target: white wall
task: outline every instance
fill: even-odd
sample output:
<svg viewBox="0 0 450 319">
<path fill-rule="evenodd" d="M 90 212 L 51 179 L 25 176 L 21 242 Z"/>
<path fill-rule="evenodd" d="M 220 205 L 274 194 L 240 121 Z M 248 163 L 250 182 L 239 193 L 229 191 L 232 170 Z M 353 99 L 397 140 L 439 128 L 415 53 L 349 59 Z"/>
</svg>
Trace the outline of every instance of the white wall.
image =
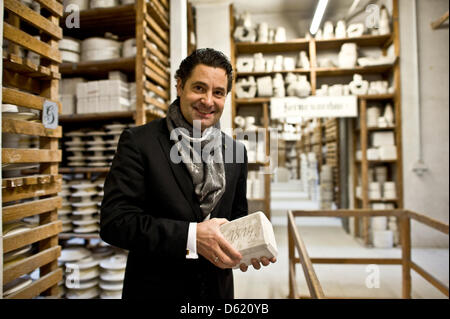
<svg viewBox="0 0 450 319">
<path fill-rule="evenodd" d="M 217 3 L 213 4 L 209 3 L 199 4 L 194 3 L 196 11 L 196 24 L 197 48 L 211 48 L 223 52 L 229 59 L 231 53 L 230 32 L 229 3 L 225 2 L 223 3 Z M 231 129 L 232 125 L 231 112 L 231 93 L 228 94 L 224 109 L 220 122 L 222 130 Z"/>
<path fill-rule="evenodd" d="M 404 175 L 404 204 L 405 208 L 424 214 L 432 218 L 448 223 L 449 219 L 449 74 L 449 27 L 432 31 L 430 23 L 438 18 L 450 8 L 447 0 L 417 0 L 417 14 L 419 78 L 415 71 L 416 65 L 414 50 L 414 35 L 412 31 L 414 21 L 412 0 L 409 1 L 400 1 L 399 14 L 400 28 L 402 103 L 402 123 Z M 412 240 L 414 246 L 437 246 L 448 247 L 448 237 L 417 223 L 412 222 Z M 420 115 L 422 134 L 423 160 L 428 170 L 421 178 L 412 171 L 413 164 L 418 160 L 418 150 L 419 144 L 417 132 L 418 128 L 416 106 L 416 79 L 419 79 Z"/>
</svg>

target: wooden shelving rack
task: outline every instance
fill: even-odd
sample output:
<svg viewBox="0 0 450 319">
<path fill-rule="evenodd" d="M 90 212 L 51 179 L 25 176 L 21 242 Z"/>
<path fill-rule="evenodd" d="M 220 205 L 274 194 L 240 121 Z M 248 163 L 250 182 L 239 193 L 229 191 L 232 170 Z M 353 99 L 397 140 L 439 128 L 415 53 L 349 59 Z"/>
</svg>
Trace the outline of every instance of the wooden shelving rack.
<svg viewBox="0 0 450 319">
<path fill-rule="evenodd" d="M 26 299 L 36 297 L 40 295 L 53 296 L 58 293 L 58 283 L 62 278 L 62 272 L 57 263 L 61 248 L 58 244 L 58 234 L 62 228 L 62 222 L 57 220 L 57 210 L 61 205 L 61 198 L 56 195 L 61 189 L 61 176 L 58 172 L 58 164 L 61 160 L 61 152 L 58 148 L 58 140 L 62 134 L 61 126 L 53 129 L 45 128 L 41 121 L 33 122 L 8 118 L 2 118 L 2 133 L 21 134 L 39 137 L 40 149 L 12 148 L 2 148 L 2 165 L 21 163 L 40 163 L 37 174 L 2 179 L 2 224 L 33 216 L 39 215 L 39 225 L 20 233 L 3 236 L 3 254 L 19 249 L 32 244 L 36 250 L 33 254 L 3 268 L 3 281 L 4 285 L 39 268 L 39 278 L 27 286 L 5 297 L 7 299 Z M 3 70 L 2 103 L 11 104 L 31 109 L 42 111 L 44 101 L 55 102 L 61 114 L 61 105 L 58 100 L 58 90 L 60 75 L 58 67 L 61 60 L 57 41 L 62 38 L 62 31 L 58 24 L 63 11 L 62 5 L 55 0 L 37 0 L 42 9 L 39 14 L 16 0 L 4 0 L 5 20 L 3 26 L 3 39 L 9 40 L 8 49 L 3 55 Z M 40 66 L 30 60 L 19 56 L 20 47 L 36 53 L 40 56 Z M 36 39 L 33 35 L 40 35 L 40 40 Z"/>
<path fill-rule="evenodd" d="M 108 8 L 101 8 L 85 10 L 80 12 L 80 29 L 69 29 L 62 24 L 64 35 L 80 39 L 96 36 L 104 36 L 105 32 L 110 32 L 119 36 L 119 40 L 135 37 L 136 41 L 137 53 L 135 57 L 122 58 L 100 61 L 93 61 L 74 63 L 61 63 L 60 70 L 63 77 L 82 76 L 88 78 L 97 78 L 105 77 L 109 71 L 121 71 L 125 73 L 134 75 L 136 82 L 136 109 L 132 111 L 105 113 L 64 115 L 61 119 L 63 123 L 116 119 L 133 119 L 138 126 L 162 116 L 156 112 L 149 110 L 147 106 L 151 104 L 163 111 L 167 111 L 170 97 L 170 63 L 169 59 L 170 51 L 169 4 L 168 0 L 152 0 L 148 2 L 144 0 L 136 0 L 135 4 L 124 5 Z M 146 92 L 152 92 L 165 101 L 165 103 L 146 96 Z M 68 14 L 62 18 L 63 22 Z"/>
<path fill-rule="evenodd" d="M 91 37 L 104 37 L 106 31 L 118 36 L 118 40 L 122 41 L 131 38 L 136 38 L 137 56 L 99 61 L 93 61 L 74 63 L 62 63 L 60 67 L 62 77 L 83 77 L 89 80 L 107 78 L 108 72 L 113 71 L 120 71 L 136 81 L 136 109 L 127 111 L 98 113 L 74 114 L 61 116 L 61 122 L 65 128 L 89 127 L 98 123 L 108 124 L 117 121 L 133 122 L 137 125 L 142 125 L 161 117 L 161 114 L 148 108 L 150 104 L 155 106 L 160 110 L 166 112 L 170 103 L 170 0 L 136 0 L 134 4 L 123 5 L 107 8 L 88 9 L 80 12 L 80 29 L 71 29 L 62 24 L 64 35 L 82 40 Z M 85 178 L 90 179 L 93 175 L 102 176 L 109 172 L 110 167 L 60 167 L 60 172 L 64 174 L 83 174 Z M 60 233 L 60 239 L 65 240 L 75 237 L 87 239 L 99 238 L 98 234 Z M 164 103 L 146 95 L 151 92 L 163 99 Z M 62 19 L 67 17 L 68 13 Z"/>
<path fill-rule="evenodd" d="M 353 147 L 354 151 L 353 158 L 353 183 L 354 187 L 353 194 L 355 201 L 355 208 L 370 209 L 372 203 L 393 203 L 395 209 L 403 209 L 403 172 L 402 146 L 401 103 L 400 64 L 395 63 L 391 72 L 395 93 L 377 96 L 359 96 L 359 129 L 355 129 L 353 135 Z M 370 199 L 368 194 L 369 184 L 369 167 L 375 165 L 383 164 L 389 167 L 388 174 L 388 179 L 395 179 L 396 185 L 396 193 L 397 197 L 394 199 Z M 367 155 L 370 134 L 379 131 L 390 131 L 394 132 L 397 151 L 397 155 L 395 160 L 368 160 Z M 391 103 L 394 109 L 394 114 L 395 122 L 394 127 L 382 128 L 367 126 L 366 119 L 368 104 L 372 102 L 376 102 Z M 393 44 L 396 62 L 400 59 L 399 32 L 399 7 L 398 0 L 393 0 L 393 12 L 392 21 L 393 31 L 388 43 Z M 355 217 L 354 221 L 355 237 L 361 237 L 365 245 L 370 245 L 370 221 L 368 217 L 362 217 L 362 223 L 360 217 Z M 362 196 L 357 196 L 356 191 L 356 187 L 358 184 L 358 175 L 362 176 L 361 177 Z M 357 160 L 356 155 L 356 148 L 359 140 L 362 156 L 361 160 Z M 386 54 L 387 46 L 382 45 L 383 54 Z"/>
</svg>

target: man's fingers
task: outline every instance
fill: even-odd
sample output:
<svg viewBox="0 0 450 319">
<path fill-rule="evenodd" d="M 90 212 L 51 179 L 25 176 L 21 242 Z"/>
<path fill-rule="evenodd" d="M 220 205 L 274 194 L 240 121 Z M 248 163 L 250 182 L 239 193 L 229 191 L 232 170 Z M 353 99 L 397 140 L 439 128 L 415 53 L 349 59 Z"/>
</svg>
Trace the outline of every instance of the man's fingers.
<svg viewBox="0 0 450 319">
<path fill-rule="evenodd" d="M 261 257 L 261 258 L 260 260 L 263 266 L 268 266 L 270 263 L 269 259 L 266 257 Z"/>
<path fill-rule="evenodd" d="M 246 272 L 248 268 L 249 267 L 245 264 L 241 264 L 240 266 L 240 270 L 243 272 Z"/>
<path fill-rule="evenodd" d="M 262 267 L 261 266 L 258 260 L 254 258 L 252 259 L 251 260 L 252 264 L 254 268 L 254 269 L 258 270 Z"/>
<path fill-rule="evenodd" d="M 242 259 L 242 255 L 237 250 L 233 248 L 229 242 L 222 236 L 220 236 L 220 238 L 218 242 L 220 247 L 224 252 L 224 253 L 228 255 L 230 259 L 232 259 L 236 264 Z"/>
<path fill-rule="evenodd" d="M 212 220 L 215 220 L 217 222 L 219 226 L 228 222 L 229 221 L 225 218 L 215 218 Z"/>
<path fill-rule="evenodd" d="M 270 262 L 275 263 L 277 261 L 276 257 L 272 257 L 270 260 Z"/>
</svg>

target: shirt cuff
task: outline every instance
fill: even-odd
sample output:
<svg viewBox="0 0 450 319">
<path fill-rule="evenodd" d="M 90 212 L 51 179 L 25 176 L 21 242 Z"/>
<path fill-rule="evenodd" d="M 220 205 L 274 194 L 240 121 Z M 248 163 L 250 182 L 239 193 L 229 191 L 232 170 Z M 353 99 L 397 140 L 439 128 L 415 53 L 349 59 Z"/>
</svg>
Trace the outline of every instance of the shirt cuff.
<svg viewBox="0 0 450 319">
<path fill-rule="evenodd" d="M 198 259 L 198 256 L 196 248 L 196 237 L 197 223 L 190 223 L 189 225 L 187 242 L 186 255 L 186 259 Z"/>
</svg>

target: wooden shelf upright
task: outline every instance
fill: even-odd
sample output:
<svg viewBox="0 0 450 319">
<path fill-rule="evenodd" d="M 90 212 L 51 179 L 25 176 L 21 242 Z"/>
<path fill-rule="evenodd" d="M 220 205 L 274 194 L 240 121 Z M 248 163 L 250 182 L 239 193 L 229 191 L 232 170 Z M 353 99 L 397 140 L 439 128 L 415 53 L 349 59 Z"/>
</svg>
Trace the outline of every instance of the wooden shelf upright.
<svg viewBox="0 0 450 319">
<path fill-rule="evenodd" d="M 3 244 L 2 261 L 5 254 L 22 249 L 32 244 L 32 254 L 19 260 L 3 265 L 3 286 L 20 277 L 39 269 L 39 277 L 27 286 L 4 297 L 8 299 L 27 299 L 39 296 L 56 296 L 58 292 L 58 283 L 62 278 L 62 271 L 56 262 L 62 248 L 58 245 L 58 234 L 62 229 L 62 223 L 58 219 L 57 210 L 61 205 L 61 199 L 57 194 L 61 189 L 61 177 L 58 173 L 58 164 L 61 160 L 61 152 L 58 148 L 58 140 L 62 134 L 61 125 L 54 129 L 45 128 L 41 120 L 29 121 L 3 116 L 2 121 L 2 133 L 12 137 L 21 134 L 39 138 L 39 148 L 2 148 L 2 169 L 19 164 L 39 164 L 38 173 L 33 175 L 16 174 L 10 177 L 2 178 L 2 220 L 3 226 L 27 217 L 38 216 L 38 224 L 22 232 L 6 234 L 2 237 Z M 61 114 L 61 105 L 58 99 L 58 90 L 60 75 L 58 67 L 61 62 L 58 40 L 62 38 L 62 30 L 59 26 L 59 20 L 63 12 L 63 5 L 55 0 L 36 0 L 41 6 L 41 12 L 34 11 L 17 0 L 4 0 L 5 20 L 3 24 L 3 39 L 8 41 L 7 51 L 3 53 L 2 88 L 2 103 L 15 105 L 24 108 L 36 110 L 42 115 L 44 101 L 55 102 Z M 21 56 L 20 52 L 24 49 L 39 55 L 40 63 L 36 64 L 33 60 Z M 27 33 L 30 29 L 35 30 L 35 34 Z"/>
</svg>

